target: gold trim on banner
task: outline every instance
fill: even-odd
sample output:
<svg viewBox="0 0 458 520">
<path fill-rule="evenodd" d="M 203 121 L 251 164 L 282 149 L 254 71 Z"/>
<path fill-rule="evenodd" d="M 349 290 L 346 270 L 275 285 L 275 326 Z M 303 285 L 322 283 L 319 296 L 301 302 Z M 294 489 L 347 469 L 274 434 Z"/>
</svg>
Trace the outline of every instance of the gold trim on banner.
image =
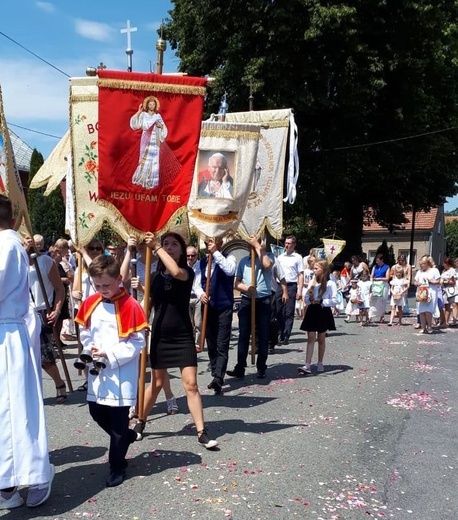
<svg viewBox="0 0 458 520">
<path fill-rule="evenodd" d="M 266 120 L 268 121 L 263 121 L 260 123 L 258 124 L 267 124 L 269 128 L 280 128 L 289 127 L 290 122 L 289 121 L 289 117 L 287 120 L 281 121 L 274 121 Z"/>
<path fill-rule="evenodd" d="M 228 214 L 222 215 L 213 215 L 202 213 L 202 211 L 197 209 L 192 209 L 190 212 L 193 217 L 199 220 L 206 222 L 214 223 L 218 223 L 222 224 L 231 222 L 238 219 L 238 212 L 234 211 L 230 211 Z"/>
<path fill-rule="evenodd" d="M 201 131 L 201 137 L 215 138 L 236 139 L 253 139 L 258 140 L 260 139 L 260 135 L 259 131 L 242 131 L 220 130 L 209 130 L 202 128 Z"/>
<path fill-rule="evenodd" d="M 98 199 L 97 204 L 101 206 L 107 210 L 107 214 L 104 215 L 104 220 L 126 241 L 131 234 L 136 236 L 138 240 L 142 240 L 145 236 L 146 232 L 140 230 L 131 225 L 114 205 L 108 201 L 102 199 Z M 187 230 L 189 234 L 189 224 L 187 220 L 187 209 L 185 205 L 174 212 L 163 226 L 158 230 L 151 230 L 157 235 L 161 235 L 172 229 Z M 180 220 L 180 216 L 182 221 L 181 225 L 176 225 L 176 221 Z M 184 235 L 184 232 L 179 233 Z"/>
<path fill-rule="evenodd" d="M 90 95 L 86 94 L 76 94 L 74 93 L 70 95 L 70 102 L 91 102 L 98 101 L 98 94 L 94 94 Z"/>
<path fill-rule="evenodd" d="M 123 89 L 145 91 L 161 92 L 177 94 L 195 95 L 206 96 L 206 88 L 204 87 L 183 85 L 176 84 L 158 83 L 138 81 L 130 81 L 113 79 L 99 78 L 97 82 L 97 86 L 102 88 Z"/>
</svg>

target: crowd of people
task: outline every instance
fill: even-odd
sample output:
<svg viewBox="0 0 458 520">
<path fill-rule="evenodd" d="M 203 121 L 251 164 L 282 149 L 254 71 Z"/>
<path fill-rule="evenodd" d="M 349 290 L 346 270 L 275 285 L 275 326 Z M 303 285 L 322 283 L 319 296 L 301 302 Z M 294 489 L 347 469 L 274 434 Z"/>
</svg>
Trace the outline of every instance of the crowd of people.
<svg viewBox="0 0 458 520">
<path fill-rule="evenodd" d="M 60 239 L 46 251 L 40 234 L 22 241 L 13 230 L 10 200 L 2 196 L 0 202 L 0 328 L 5 330 L 1 353 L 6 361 L 1 366 L 4 395 L 19 388 L 16 400 L 28 400 L 27 409 L 33 413 L 32 421 L 10 412 L 8 399 L 2 400 L 3 440 L 14 448 L 0 457 L 0 509 L 12 509 L 24 503 L 17 486 L 30 485 L 27 505 L 34 507 L 46 501 L 50 493 L 54 471 L 49 462 L 39 366 L 53 379 L 56 389 L 56 405 L 67 401 L 67 387 L 54 357 L 55 345 L 61 338 L 78 338 L 84 353 L 85 381 L 77 390 L 86 392 L 90 416 L 110 437 L 108 487 L 119 486 L 125 480 L 126 456 L 130 444 L 143 438 L 149 414 L 162 389 L 165 393 L 168 414 L 178 413 L 177 401 L 171 390 L 168 369 L 178 368 L 200 446 L 213 450 L 218 444 L 205 427 L 204 410 L 197 380 L 198 355 L 205 345 L 211 376 L 206 387 L 221 396 L 228 378 L 245 379 L 251 336 L 256 337 L 256 377 L 264 379 L 268 371 L 268 356 L 281 346 L 289 344 L 295 318 L 301 318 L 300 329 L 306 333 L 305 363 L 297 371 L 304 376 L 325 371 L 326 336 L 335 328 L 335 318 L 342 315 L 348 323 L 353 317 L 363 326 L 384 322 L 389 315 L 388 326 L 402 324 L 409 288 L 415 284 L 418 321 L 415 326 L 428 335 L 437 327 L 452 326 L 458 322 L 458 262 L 445 257 L 441 273 L 430 256 L 421 257 L 415 277 L 403 254 L 391 268 L 380 253 L 371 267 L 356 255 L 339 270 L 332 268 L 326 260 L 316 258 L 313 249 L 304 259 L 298 252 L 295 236 L 286 236 L 283 252 L 277 256 L 266 251 L 266 245 L 255 237 L 249 239 L 250 252 L 238 261 L 233 254 L 223 254 L 223 238 L 209 238 L 201 255 L 195 245 L 188 245 L 179 233 L 168 232 L 160 238 L 148 232 L 142 242 L 132 235 L 124 248 L 103 245 L 97 238 L 75 251 L 66 239 Z M 139 389 L 139 357 L 146 346 L 149 355 L 151 382 L 146 389 L 141 409 L 136 408 Z M 238 337 L 234 368 L 228 370 L 229 350 L 234 312 L 234 290 L 241 294 L 238 310 Z M 151 272 L 147 274 L 147 250 L 152 254 Z M 315 342 L 318 346 L 317 363 L 313 364 Z M 22 422 L 26 425 L 18 430 L 13 423 Z M 21 372 L 12 368 L 23 365 L 26 369 Z M 33 438 L 38 426 L 39 438 Z"/>
</svg>

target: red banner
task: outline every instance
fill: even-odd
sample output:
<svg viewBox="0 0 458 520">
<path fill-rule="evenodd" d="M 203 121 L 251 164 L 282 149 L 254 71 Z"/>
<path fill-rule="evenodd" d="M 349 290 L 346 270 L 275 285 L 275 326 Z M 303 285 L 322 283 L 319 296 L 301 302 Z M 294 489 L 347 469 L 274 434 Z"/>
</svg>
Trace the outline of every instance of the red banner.
<svg viewBox="0 0 458 520">
<path fill-rule="evenodd" d="M 155 232 L 164 229 L 171 217 L 178 215 L 177 211 L 186 207 L 189 198 L 198 148 L 204 100 L 206 79 L 200 78 L 99 70 L 99 141 L 98 145 L 99 159 L 98 194 L 99 202 L 134 230 Z"/>
</svg>

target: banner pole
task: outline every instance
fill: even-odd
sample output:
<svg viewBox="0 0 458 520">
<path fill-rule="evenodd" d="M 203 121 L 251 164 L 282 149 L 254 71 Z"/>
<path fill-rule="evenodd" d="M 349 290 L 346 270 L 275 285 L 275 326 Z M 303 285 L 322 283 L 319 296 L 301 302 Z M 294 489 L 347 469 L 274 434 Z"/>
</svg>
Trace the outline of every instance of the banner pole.
<svg viewBox="0 0 458 520">
<path fill-rule="evenodd" d="M 82 279 L 83 259 L 82 254 L 77 250 L 76 255 L 78 266 L 78 273 L 76 281 L 76 290 L 82 293 Z M 80 328 L 79 324 L 75 322 L 75 328 L 77 337 L 78 347 L 78 359 L 83 349 L 82 344 L 80 338 Z M 83 372 L 82 369 L 78 369 L 78 376 L 81 376 Z"/>
<path fill-rule="evenodd" d="M 63 368 L 69 391 L 73 393 L 73 388 L 70 376 L 63 352 L 61 342 L 54 323 L 52 327 L 53 332 L 53 336 Z M 31 257 L 35 267 L 39 284 L 41 289 L 47 312 L 48 313 L 52 312 L 52 308 L 48 299 L 41 272 L 39 267 L 36 253 L 32 253 Z"/>
<path fill-rule="evenodd" d="M 254 365 L 256 361 L 256 327 L 255 321 L 256 311 L 255 307 L 256 301 L 256 291 L 251 296 L 251 363 Z M 256 287 L 256 275 L 255 270 L 256 252 L 254 247 L 251 247 L 250 255 L 251 257 L 251 285 Z"/>
<path fill-rule="evenodd" d="M 147 347 L 149 335 L 149 328 L 145 335 L 145 347 L 141 350 L 140 361 L 139 388 L 138 393 L 138 415 L 141 420 L 146 421 L 146 418 L 144 413 L 145 391 L 146 377 L 147 355 L 148 357 Z M 144 297 L 143 306 L 149 323 L 149 306 L 150 292 L 151 272 L 152 254 L 151 250 L 148 246 L 146 249 L 145 270 Z"/>
<path fill-rule="evenodd" d="M 148 329 L 145 335 L 145 346 L 142 350 L 140 357 L 140 369 L 139 380 L 138 401 L 137 405 L 138 415 L 140 420 L 146 421 L 144 410 L 146 376 L 147 356 L 148 356 L 147 347 L 148 341 L 151 331 Z M 149 324 L 149 306 L 150 292 L 151 272 L 152 254 L 151 250 L 148 246 L 146 249 L 145 270 L 144 296 L 143 307 Z M 166 42 L 159 37 L 156 47 L 158 51 L 158 61 L 162 64 L 157 72 L 160 76 L 162 72 L 163 55 L 166 48 Z"/>
<path fill-rule="evenodd" d="M 202 329 L 200 340 L 200 344 L 199 346 L 198 353 L 204 350 L 206 335 L 206 329 L 208 318 L 208 303 L 206 303 L 203 308 Z M 208 264 L 207 262 L 206 282 L 206 286 L 205 291 L 207 298 L 209 298 L 210 292 L 210 287 L 211 269 L 213 260 L 213 256 L 211 252 L 207 256 Z"/>
</svg>

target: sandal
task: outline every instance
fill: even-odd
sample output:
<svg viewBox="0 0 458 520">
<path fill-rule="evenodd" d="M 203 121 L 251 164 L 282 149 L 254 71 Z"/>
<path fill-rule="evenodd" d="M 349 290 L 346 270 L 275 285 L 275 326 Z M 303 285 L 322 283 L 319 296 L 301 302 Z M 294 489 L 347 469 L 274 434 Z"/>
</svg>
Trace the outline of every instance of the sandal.
<svg viewBox="0 0 458 520">
<path fill-rule="evenodd" d="M 66 385 L 64 381 L 61 385 L 56 387 L 57 392 L 56 399 L 56 404 L 62 404 L 67 400 Z"/>
<path fill-rule="evenodd" d="M 77 390 L 82 392 L 85 391 L 87 392 L 88 388 L 88 382 L 86 381 L 85 380 L 84 384 L 78 387 Z"/>
<path fill-rule="evenodd" d="M 172 398 L 168 399 L 167 400 L 167 414 L 169 415 L 173 415 L 178 413 L 178 406 L 176 400 L 177 399 L 173 396 Z"/>
</svg>

